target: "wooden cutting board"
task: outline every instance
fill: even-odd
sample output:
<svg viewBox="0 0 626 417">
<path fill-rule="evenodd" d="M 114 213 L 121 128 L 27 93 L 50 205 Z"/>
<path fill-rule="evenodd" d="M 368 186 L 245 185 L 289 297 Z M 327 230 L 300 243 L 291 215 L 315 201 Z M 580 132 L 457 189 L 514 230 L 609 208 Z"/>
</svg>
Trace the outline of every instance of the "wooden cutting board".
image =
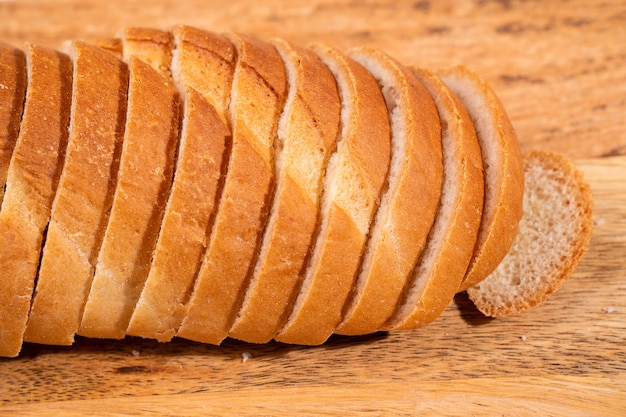
<svg viewBox="0 0 626 417">
<path fill-rule="evenodd" d="M 343 48 L 365 44 L 378 46 L 404 63 L 436 67 L 462 62 L 473 66 L 494 86 L 514 122 L 523 150 L 540 148 L 556 150 L 573 157 L 592 187 L 595 201 L 595 229 L 590 248 L 574 275 L 550 301 L 523 315 L 497 320 L 485 319 L 461 293 L 439 319 L 422 330 L 356 337 L 334 337 L 321 347 L 299 347 L 273 343 L 258 346 L 228 340 L 219 348 L 178 339 L 168 344 L 131 338 L 121 341 L 78 340 L 72 348 L 26 345 L 17 359 L 0 359 L 0 415 L 328 415 L 583 415 L 626 416 L 626 41 L 626 2 L 548 1 L 406 1 L 294 0 L 288 1 L 216 0 L 211 2 L 162 0 L 124 1 L 5 1 L 0 1 L 0 39 L 20 46 L 26 40 L 60 48 L 67 38 L 111 37 L 124 25 L 165 27 L 178 22 L 215 30 L 238 30 L 261 36 L 280 36 L 304 44 L 317 40 Z"/>
</svg>

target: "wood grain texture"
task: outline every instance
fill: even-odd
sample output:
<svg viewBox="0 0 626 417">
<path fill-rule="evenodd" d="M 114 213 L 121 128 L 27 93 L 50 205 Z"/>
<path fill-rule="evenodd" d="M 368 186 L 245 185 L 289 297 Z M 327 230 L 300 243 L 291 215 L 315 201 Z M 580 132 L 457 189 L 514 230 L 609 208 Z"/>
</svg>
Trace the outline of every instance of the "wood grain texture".
<svg viewBox="0 0 626 417">
<path fill-rule="evenodd" d="M 394 1 L 306 0 L 253 2 L 217 0 L 210 4 L 167 0 L 127 2 L 112 0 L 105 2 L 69 0 L 63 1 L 0 1 L 0 39 L 21 47 L 26 40 L 56 47 L 69 38 L 110 38 L 127 25 L 161 27 L 180 22 L 216 31 L 235 30 L 262 36 L 279 35 L 303 45 L 317 40 L 342 48 L 366 44 L 380 47 L 403 62 L 433 68 L 459 63 L 471 65 L 492 84 L 508 111 L 525 151 L 534 148 L 552 149 L 576 158 L 594 192 L 596 225 L 590 248 L 573 277 L 545 304 L 522 315 L 496 320 L 484 318 L 461 293 L 433 324 L 419 330 L 358 337 L 333 336 L 324 346 L 310 348 L 271 343 L 259 346 L 228 340 L 220 348 L 178 339 L 168 344 L 132 338 L 120 341 L 102 341 L 79 338 L 73 348 L 26 344 L 18 359 L 0 359 L 0 415 L 141 415 L 145 414 L 206 415 L 298 414 L 303 415 L 474 415 L 626 415 L 626 118 L 626 2 L 546 1 Z"/>
</svg>

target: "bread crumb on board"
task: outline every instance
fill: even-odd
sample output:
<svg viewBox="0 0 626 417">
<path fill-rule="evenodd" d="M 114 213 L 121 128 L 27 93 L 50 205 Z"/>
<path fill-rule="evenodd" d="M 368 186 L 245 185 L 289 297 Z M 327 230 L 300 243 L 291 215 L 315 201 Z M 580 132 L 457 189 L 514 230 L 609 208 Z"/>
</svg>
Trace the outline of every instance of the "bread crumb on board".
<svg viewBox="0 0 626 417">
<path fill-rule="evenodd" d="M 609 314 L 617 312 L 615 308 L 611 306 L 607 306 L 602 309 L 603 312 Z"/>
<path fill-rule="evenodd" d="M 241 356 L 242 356 L 242 363 L 246 363 L 248 360 L 252 358 L 252 354 L 248 352 L 243 352 Z"/>
<path fill-rule="evenodd" d="M 527 336 L 526 335 L 522 335 L 519 337 L 522 342 L 525 342 L 527 340 Z"/>
</svg>

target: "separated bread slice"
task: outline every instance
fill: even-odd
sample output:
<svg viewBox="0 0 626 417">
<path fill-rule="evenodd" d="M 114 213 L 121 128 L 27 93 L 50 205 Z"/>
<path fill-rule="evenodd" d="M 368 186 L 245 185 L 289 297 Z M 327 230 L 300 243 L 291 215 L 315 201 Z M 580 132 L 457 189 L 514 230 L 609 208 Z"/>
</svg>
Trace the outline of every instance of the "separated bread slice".
<svg viewBox="0 0 626 417">
<path fill-rule="evenodd" d="M 441 125 L 437 109 L 431 95 L 412 72 L 381 52 L 373 49 L 362 48 L 352 51 L 350 55 L 369 70 L 377 80 L 385 98 L 391 122 L 392 146 L 390 170 L 385 190 L 373 224 L 364 258 L 350 299 L 345 308 L 343 320 L 337 329 L 337 333 L 349 335 L 371 333 L 380 329 L 391 318 L 395 311 L 425 243 L 434 221 L 441 193 L 443 175 L 441 133 Z"/>
<path fill-rule="evenodd" d="M 376 210 L 389 167 L 390 157 L 390 124 L 384 99 L 376 81 L 365 68 L 335 49 L 319 44 L 311 46 L 335 76 L 341 100 L 341 131 L 336 151 L 329 160 L 324 180 L 319 226 L 315 242 L 303 273 L 304 282 L 294 308 L 286 311 L 288 321 L 275 339 L 289 343 L 310 344 L 321 344 L 332 332 L 341 318 L 341 310 L 352 285 L 364 250 L 372 219 Z"/>
<path fill-rule="evenodd" d="M 131 57 L 129 67 L 130 74 L 128 108 L 117 186 L 103 242 L 98 257 L 95 272 L 78 333 L 83 336 L 103 338 L 124 338 L 129 321 L 146 279 L 171 184 L 178 136 L 179 106 L 179 96 L 172 83 L 160 75 L 147 64 L 135 57 Z"/>
<path fill-rule="evenodd" d="M 210 230 L 222 175 L 222 164 L 230 137 L 230 133 L 221 120 L 212 106 L 195 90 L 188 88 L 185 95 L 184 114 L 174 179 L 147 279 L 130 321 L 126 334 L 167 341 L 173 337 L 186 312 L 185 305 L 188 299 L 204 253 L 207 234 Z"/>
<path fill-rule="evenodd" d="M 0 266 L 2 286 L 0 293 L 0 356 L 17 356 L 20 350 L 27 321 L 45 230 L 50 218 L 50 212 L 63 162 L 67 142 L 72 86 L 72 62 L 68 55 L 37 45 L 26 44 L 26 55 L 28 82 L 23 116 L 17 141 L 11 159 L 7 176 L 6 191 L 0 212 L 0 241 L 3 247 L 0 251 Z"/>
<path fill-rule="evenodd" d="M 165 78 L 169 80 L 172 78 L 170 68 L 170 64 L 172 60 L 172 51 L 174 46 L 172 34 L 168 31 L 151 28 L 131 27 L 124 30 L 121 37 L 123 58 L 124 62 L 129 62 L 131 56 L 136 57 L 149 65 Z"/>
<path fill-rule="evenodd" d="M 70 54 L 73 60 L 73 82 L 69 140 L 62 172 L 53 204 L 26 333 L 25 341 L 49 344 L 70 345 L 79 326 L 83 308 L 90 286 L 113 199 L 122 144 L 127 103 L 128 69 L 124 63 L 113 55 L 95 46 L 75 40 L 71 45 Z"/>
<path fill-rule="evenodd" d="M 219 202 L 217 214 L 210 236 L 208 245 L 189 305 L 189 309 L 178 331 L 178 336 L 206 343 L 219 344 L 227 335 L 239 309 L 252 271 L 266 219 L 274 182 L 273 167 L 273 155 L 278 119 L 283 107 L 287 90 L 285 70 L 277 50 L 270 44 L 245 35 L 227 34 L 237 49 L 237 61 L 230 99 L 230 116 L 233 139 L 226 177 Z"/>
<path fill-rule="evenodd" d="M 533 151 L 525 157 L 525 177 L 524 208 L 518 232 L 509 251 L 493 273 L 476 285 L 466 289 L 470 298 L 481 312 L 488 316 L 501 317 L 523 312 L 545 301 L 558 290 L 572 274 L 587 249 L 591 238 L 593 225 L 593 204 L 590 186 L 584 181 L 582 173 L 563 155 L 547 151 Z"/>
<path fill-rule="evenodd" d="M 398 310 L 387 324 L 385 329 L 414 329 L 425 325 L 437 318 L 453 298 L 463 278 L 472 255 L 480 224 L 484 193 L 481 152 L 472 122 L 464 107 L 440 79 L 426 69 L 413 68 L 414 74 L 420 79 L 435 101 L 442 124 L 443 178 L 442 193 L 436 217 L 424 250 L 420 256 L 418 263 Z"/>
<path fill-rule="evenodd" d="M 11 157 L 18 135 L 24 104 L 26 84 L 26 66 L 24 52 L 20 49 L 14 47 L 8 44 L 0 42 L 0 103 L 3 103 L 0 107 L 0 206 L 2 203 L 9 165 Z"/>
<path fill-rule="evenodd" d="M 289 312 L 300 284 L 299 275 L 309 251 L 318 220 L 319 202 L 323 177 L 328 158 L 335 149 L 340 127 L 340 102 L 335 79 L 325 64 L 310 50 L 295 46 L 285 41 L 277 39 L 273 42 L 284 62 L 289 81 L 289 94 L 278 125 L 278 138 L 274 160 L 276 180 L 276 189 L 251 282 L 236 320 L 229 333 L 231 337 L 250 342 L 265 343 L 274 337 L 284 321 L 285 311 Z"/>
<path fill-rule="evenodd" d="M 508 251 L 517 232 L 518 225 L 522 212 L 522 205 L 524 181 L 524 170 L 522 156 L 514 129 L 501 103 L 489 85 L 475 72 L 463 66 L 459 66 L 440 71 L 437 74 L 458 98 L 467 111 L 474 125 L 481 149 L 484 171 L 484 201 L 482 218 L 474 254 L 462 283 L 458 291 L 462 291 L 479 282 L 494 270 Z"/>
<path fill-rule="evenodd" d="M 226 126 L 230 127 L 229 103 L 237 56 L 234 45 L 224 36 L 188 26 L 180 25 L 173 28 L 174 46 L 172 56 L 171 71 L 176 84 L 183 94 L 186 87 L 191 87 L 203 96 L 215 109 Z"/>
</svg>

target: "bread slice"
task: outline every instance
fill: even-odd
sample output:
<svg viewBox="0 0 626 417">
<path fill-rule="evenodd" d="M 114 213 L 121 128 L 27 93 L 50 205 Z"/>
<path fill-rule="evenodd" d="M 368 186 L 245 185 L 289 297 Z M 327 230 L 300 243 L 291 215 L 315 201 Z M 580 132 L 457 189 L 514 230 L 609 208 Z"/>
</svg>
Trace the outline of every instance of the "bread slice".
<svg viewBox="0 0 626 417">
<path fill-rule="evenodd" d="M 525 156 L 525 176 L 524 209 L 518 232 L 508 253 L 492 274 L 478 284 L 467 289 L 467 293 L 478 309 L 487 316 L 502 317 L 523 312 L 545 301 L 558 290 L 572 274 L 586 251 L 591 238 L 593 225 L 593 205 L 591 189 L 581 174 L 567 157 L 550 151 L 534 151 Z"/>
<path fill-rule="evenodd" d="M 30 342 L 61 345 L 71 345 L 79 325 L 83 308 L 91 283 L 98 254 L 106 226 L 115 188 L 123 137 L 127 103 L 128 67 L 113 55 L 95 46 L 75 40 L 71 46 L 70 55 L 73 59 L 73 91 L 68 145 L 64 164 L 53 204 L 37 280 L 37 285 L 24 338 Z"/>
<path fill-rule="evenodd" d="M 171 184 L 178 136 L 179 108 L 179 96 L 172 83 L 160 75 L 147 64 L 135 57 L 131 57 L 129 67 L 130 74 L 128 108 L 117 186 L 103 242 L 98 257 L 95 272 L 78 333 L 84 336 L 102 338 L 124 338 L 129 321 L 146 279 Z"/>
<path fill-rule="evenodd" d="M 2 203 L 9 165 L 11 157 L 18 135 L 24 104 L 26 84 L 26 66 L 24 52 L 20 49 L 14 47 L 6 43 L 0 42 L 0 103 L 3 103 L 0 107 L 0 207 Z"/>
<path fill-rule="evenodd" d="M 385 190 L 371 230 L 369 241 L 351 298 L 344 310 L 344 317 L 336 332 L 348 335 L 371 333 L 379 330 L 394 313 L 426 241 L 434 221 L 441 193 L 443 173 L 441 133 L 441 124 L 433 98 L 410 70 L 378 50 L 367 48 L 352 50 L 350 55 L 369 70 L 377 80 L 385 98 L 391 122 L 392 146 L 390 170 Z"/>
<path fill-rule="evenodd" d="M 188 26 L 180 25 L 173 28 L 174 46 L 172 56 L 171 71 L 176 84 L 183 94 L 186 87 L 191 87 L 203 96 L 215 109 L 226 126 L 230 127 L 229 103 L 237 56 L 234 45 L 222 35 Z"/>
<path fill-rule="evenodd" d="M 189 305 L 189 309 L 178 331 L 178 336 L 206 343 L 219 344 L 227 335 L 239 309 L 254 265 L 253 261 L 258 250 L 273 188 L 273 155 L 278 119 L 283 107 L 287 90 L 285 70 L 277 51 L 272 45 L 252 37 L 228 33 L 228 38 L 235 45 L 238 56 L 230 98 L 230 116 L 233 138 L 226 176 L 208 245 Z"/>
<path fill-rule="evenodd" d="M 112 54 L 116 57 L 121 60 L 123 59 L 123 42 L 121 38 L 88 38 L 84 40 L 84 41 L 100 48 Z"/>
<path fill-rule="evenodd" d="M 384 328 L 388 330 L 399 329 L 414 329 L 425 325 L 437 318 L 453 298 L 464 276 L 473 252 L 481 219 L 484 191 L 481 152 L 471 119 L 454 94 L 431 72 L 425 69 L 413 68 L 414 74 L 418 77 L 435 100 L 442 125 L 442 142 L 444 175 L 441 199 L 435 220 L 426 244 L 398 310 Z"/>
<path fill-rule="evenodd" d="M 390 154 L 390 126 L 384 99 L 375 79 L 365 68 L 337 50 L 321 44 L 315 44 L 310 47 L 328 67 L 336 79 L 341 101 L 341 130 L 336 152 L 331 156 L 326 170 L 320 210 L 319 228 L 311 254 L 303 270 L 303 283 L 292 310 L 286 310 L 288 319 L 275 339 L 287 343 L 310 344 L 321 344 L 332 332 L 341 318 L 341 310 L 352 285 L 362 255 L 372 219 L 378 203 L 389 166 Z"/>
<path fill-rule="evenodd" d="M 265 343 L 274 337 L 282 325 L 300 286 L 299 275 L 309 251 L 317 223 L 323 176 L 329 156 L 335 149 L 340 127 L 340 102 L 335 79 L 325 64 L 310 50 L 295 46 L 283 40 L 275 39 L 273 43 L 284 61 L 289 80 L 289 94 L 278 125 L 278 141 L 274 160 L 276 180 L 276 189 L 251 282 L 236 320 L 229 333 L 231 337 L 250 342 Z"/>
<path fill-rule="evenodd" d="M 186 312 L 186 305 L 204 253 L 206 239 L 211 227 L 222 177 L 223 158 L 231 135 L 212 106 L 195 90 L 188 88 L 185 95 L 184 114 L 174 179 L 147 279 L 130 321 L 126 334 L 168 341 L 174 336 Z"/>
<path fill-rule="evenodd" d="M 17 356 L 20 351 L 31 302 L 45 229 L 49 221 L 51 208 L 63 163 L 68 134 L 72 85 L 72 63 L 69 56 L 42 46 L 26 44 L 26 56 L 28 81 L 24 111 L 19 134 L 11 159 L 7 176 L 6 191 L 0 212 L 0 241 L 3 247 L 0 251 L 0 266 L 2 285 L 0 293 L 0 356 Z"/>
<path fill-rule="evenodd" d="M 172 32 L 152 28 L 130 27 L 124 30 L 121 37 L 123 58 L 124 62 L 129 62 L 131 56 L 136 57 L 149 65 L 165 78 L 171 80 L 170 64 L 172 60 L 172 51 L 174 47 Z"/>
<path fill-rule="evenodd" d="M 458 98 L 466 109 L 474 125 L 481 148 L 484 169 L 485 193 L 481 224 L 473 257 L 458 292 L 462 291 L 479 282 L 494 270 L 508 251 L 516 234 L 522 211 L 524 176 L 523 161 L 516 134 L 503 106 L 490 86 L 475 72 L 464 66 L 458 66 L 443 70 L 436 73 Z"/>
</svg>

